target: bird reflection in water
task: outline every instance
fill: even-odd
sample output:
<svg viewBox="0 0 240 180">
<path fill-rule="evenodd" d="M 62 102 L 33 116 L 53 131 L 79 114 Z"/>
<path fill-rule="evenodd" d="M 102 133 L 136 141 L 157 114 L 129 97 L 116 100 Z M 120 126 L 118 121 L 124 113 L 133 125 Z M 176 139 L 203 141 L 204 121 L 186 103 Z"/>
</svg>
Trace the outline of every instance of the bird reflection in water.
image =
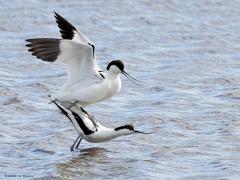
<svg viewBox="0 0 240 180">
<path fill-rule="evenodd" d="M 77 157 L 75 156 L 65 162 L 59 163 L 56 164 L 56 169 L 57 175 L 55 175 L 59 178 L 69 178 L 73 177 L 75 178 L 79 176 L 83 177 L 85 174 L 89 179 L 89 177 L 93 171 L 92 170 L 100 164 L 102 164 L 111 163 L 109 157 L 108 159 L 107 154 L 109 151 L 104 148 L 98 147 L 93 147 L 91 148 L 82 149 Z M 92 174 L 95 177 L 96 174 Z"/>
</svg>

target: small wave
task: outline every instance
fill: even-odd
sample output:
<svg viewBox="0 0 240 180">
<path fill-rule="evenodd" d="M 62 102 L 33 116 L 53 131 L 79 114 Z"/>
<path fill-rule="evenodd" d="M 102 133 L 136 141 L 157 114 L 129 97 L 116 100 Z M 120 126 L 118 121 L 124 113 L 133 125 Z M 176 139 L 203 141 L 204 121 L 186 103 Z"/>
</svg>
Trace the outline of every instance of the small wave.
<svg viewBox="0 0 240 180">
<path fill-rule="evenodd" d="M 41 153 L 50 154 L 51 155 L 56 153 L 53 151 L 42 149 L 36 149 L 32 151 L 36 153 Z"/>
</svg>

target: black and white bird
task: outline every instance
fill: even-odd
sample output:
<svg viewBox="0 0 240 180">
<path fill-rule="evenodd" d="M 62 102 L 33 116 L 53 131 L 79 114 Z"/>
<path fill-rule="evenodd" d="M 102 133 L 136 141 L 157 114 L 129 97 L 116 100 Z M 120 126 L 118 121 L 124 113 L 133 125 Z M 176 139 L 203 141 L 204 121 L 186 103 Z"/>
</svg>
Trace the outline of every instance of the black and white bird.
<svg viewBox="0 0 240 180">
<path fill-rule="evenodd" d="M 137 80 L 128 74 L 124 69 L 124 63 L 120 60 L 113 60 L 108 65 L 105 72 L 99 67 L 96 61 L 95 46 L 92 42 L 65 19 L 55 12 L 55 17 L 63 39 L 45 38 L 27 39 L 28 44 L 26 44 L 33 56 L 35 56 L 39 59 L 50 62 L 59 62 L 63 63 L 67 66 L 68 74 L 68 79 L 65 85 L 61 89 L 60 91 L 52 96 L 53 100 L 57 100 L 61 102 L 70 102 L 74 105 L 72 102 L 77 102 L 82 107 L 110 98 L 118 93 L 121 88 L 121 83 L 120 74 L 125 75 L 130 80 L 136 83 Z"/>
<path fill-rule="evenodd" d="M 52 100 L 51 100 L 61 111 L 71 122 L 79 134 L 73 145 L 71 146 L 71 150 L 72 152 L 75 148 L 77 149 L 82 139 L 86 140 L 86 141 L 94 143 L 98 143 L 111 140 L 112 139 L 122 136 L 129 135 L 134 133 L 151 134 L 151 133 L 142 132 L 137 130 L 135 130 L 133 126 L 129 124 L 117 127 L 118 128 L 109 128 L 104 126 L 98 122 L 96 122 L 96 128 L 91 119 L 90 120 L 91 116 L 86 116 L 86 114 L 82 109 L 75 105 L 68 109 L 64 107 L 60 104 L 59 103 Z"/>
</svg>

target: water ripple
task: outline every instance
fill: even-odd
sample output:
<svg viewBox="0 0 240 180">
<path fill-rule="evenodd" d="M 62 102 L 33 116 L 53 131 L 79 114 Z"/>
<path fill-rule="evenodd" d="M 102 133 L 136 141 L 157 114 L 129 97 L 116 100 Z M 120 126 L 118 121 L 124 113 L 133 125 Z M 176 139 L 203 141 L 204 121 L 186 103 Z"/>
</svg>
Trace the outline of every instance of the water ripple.
<svg viewBox="0 0 240 180">
<path fill-rule="evenodd" d="M 1 1 L 0 50 L 0 106 L 1 120 L 0 143 L 0 180 L 4 174 L 24 174 L 43 179 L 192 179 L 238 179 L 240 166 L 240 124 L 238 120 L 240 116 L 239 93 L 240 76 L 239 71 L 239 2 L 235 0 L 231 1 L 187 1 L 167 0 L 150 2 L 145 0 L 133 1 L 124 0 L 120 2 L 98 0 L 88 1 L 84 0 L 56 1 L 24 1 L 13 2 Z M 154 133 L 147 136 L 139 134 L 120 138 L 101 144 L 81 143 L 80 151 L 71 152 L 69 149 L 77 135 L 70 122 L 60 114 L 56 107 L 48 103 L 48 95 L 56 92 L 66 79 L 66 73 L 64 67 L 60 64 L 51 64 L 39 61 L 31 56 L 27 51 L 24 40 L 28 38 L 41 37 L 60 37 L 53 16 L 54 10 L 65 16 L 93 41 L 96 43 L 96 52 L 99 64 L 104 69 L 111 59 L 123 59 L 128 72 L 141 81 L 141 86 L 135 86 L 123 77 L 123 87 L 120 93 L 111 99 L 86 108 L 102 123 L 113 127 L 127 123 L 132 123 L 140 130 Z"/>
</svg>

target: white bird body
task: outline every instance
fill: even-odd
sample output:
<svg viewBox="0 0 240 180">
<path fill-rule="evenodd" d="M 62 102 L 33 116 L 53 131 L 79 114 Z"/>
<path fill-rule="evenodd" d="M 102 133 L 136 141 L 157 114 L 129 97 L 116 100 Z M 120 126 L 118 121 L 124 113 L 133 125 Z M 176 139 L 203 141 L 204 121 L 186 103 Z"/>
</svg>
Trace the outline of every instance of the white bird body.
<svg viewBox="0 0 240 180">
<path fill-rule="evenodd" d="M 121 126 L 117 128 L 109 128 L 105 126 L 104 126 L 98 122 L 96 122 L 96 127 L 93 123 L 89 116 L 87 116 L 85 112 L 82 109 L 75 105 L 75 106 L 71 107 L 71 110 L 64 107 L 58 103 L 54 101 L 52 101 L 68 118 L 72 123 L 74 127 L 77 131 L 80 136 L 85 140 L 89 142 L 96 143 L 98 143 L 106 141 L 122 136 L 129 135 L 135 132 L 140 132 L 134 130 L 133 126 L 129 125 Z"/>
<path fill-rule="evenodd" d="M 114 129 L 110 128 L 108 128 L 98 123 L 97 122 L 98 127 L 98 131 L 95 131 L 95 133 L 89 135 L 85 135 L 83 132 L 79 131 L 79 135 L 85 140 L 89 142 L 96 143 L 98 143 L 108 141 L 115 138 L 126 135 L 132 134 L 132 132 L 126 131 L 115 131 Z"/>
<path fill-rule="evenodd" d="M 106 72 L 108 73 L 102 73 L 105 78 L 106 79 L 103 79 L 99 82 L 95 83 L 87 82 L 86 83 L 82 82 L 74 84 L 71 85 L 71 87 L 67 86 L 65 86 L 63 90 L 62 90 L 58 93 L 52 96 L 54 100 L 65 101 L 69 102 L 70 101 L 77 101 L 81 106 L 85 106 L 91 104 L 110 98 L 119 92 L 121 88 L 121 82 L 119 74 L 113 73 L 110 71 Z"/>
<path fill-rule="evenodd" d="M 44 61 L 55 62 L 59 62 L 65 64 L 67 68 L 68 74 L 68 79 L 67 81 L 60 90 L 60 91 L 53 95 L 52 98 L 61 102 L 78 102 L 79 105 L 84 106 L 95 103 L 110 98 L 115 95 L 120 91 L 121 87 L 121 83 L 120 74 L 124 74 L 127 78 L 127 75 L 134 79 L 129 74 L 124 71 L 124 65 L 121 60 L 115 60 L 110 62 L 107 67 L 107 71 L 103 72 L 99 67 L 96 61 L 95 51 L 95 47 L 93 43 L 85 36 L 72 25 L 62 17 L 56 13 L 55 14 L 56 21 L 60 29 L 61 34 L 63 39 L 44 38 L 30 39 L 25 40 L 30 43 L 25 46 L 30 47 L 29 51 L 35 56 L 40 59 Z"/>
</svg>

